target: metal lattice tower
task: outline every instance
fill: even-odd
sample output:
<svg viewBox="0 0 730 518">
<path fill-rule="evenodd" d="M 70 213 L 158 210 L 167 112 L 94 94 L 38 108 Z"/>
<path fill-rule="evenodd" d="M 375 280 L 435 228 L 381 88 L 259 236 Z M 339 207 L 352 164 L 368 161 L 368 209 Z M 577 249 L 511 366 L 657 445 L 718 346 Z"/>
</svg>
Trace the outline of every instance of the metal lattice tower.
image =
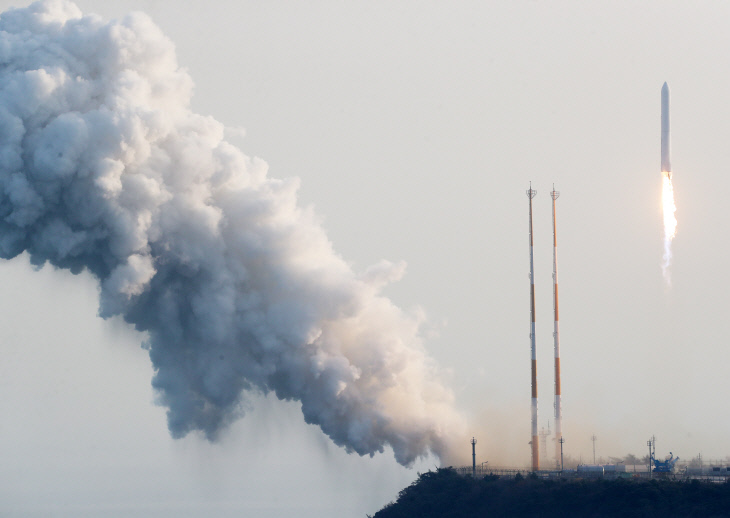
<svg viewBox="0 0 730 518">
<path fill-rule="evenodd" d="M 475 446 L 477 442 L 473 437 L 471 441 L 472 449 L 472 455 L 473 459 L 472 472 L 473 478 L 476 478 L 476 461 Z"/>
<path fill-rule="evenodd" d="M 560 460 L 560 446 L 559 442 L 562 436 L 562 414 L 561 391 L 560 351 L 559 328 L 558 280 L 557 265 L 556 209 L 556 201 L 561 194 L 553 188 L 550 194 L 552 198 L 553 244 L 553 296 L 554 318 L 554 355 L 555 387 L 554 406 L 556 450 L 555 451 L 555 460 L 557 466 Z"/>
<path fill-rule="evenodd" d="M 539 433 L 542 450 L 542 456 L 543 460 L 547 460 L 547 437 L 552 435 L 550 428 L 550 423 L 548 420 L 548 424 L 547 431 L 544 426 L 540 429 Z"/>
<path fill-rule="evenodd" d="M 529 199 L 529 238 L 530 260 L 530 310 L 531 316 L 530 329 L 531 351 L 531 372 L 532 388 L 531 411 L 531 434 L 532 438 L 531 443 L 532 467 L 533 471 L 539 470 L 539 449 L 537 416 L 538 416 L 537 403 L 536 351 L 535 326 L 535 301 L 534 278 L 533 239 L 533 230 L 532 199 L 536 196 L 537 191 L 532 189 L 530 182 L 530 187 L 526 192 Z"/>
<path fill-rule="evenodd" d="M 596 462 L 595 445 L 597 438 L 597 437 L 594 433 L 591 438 L 591 439 L 593 443 L 593 463 L 595 466 Z"/>
</svg>

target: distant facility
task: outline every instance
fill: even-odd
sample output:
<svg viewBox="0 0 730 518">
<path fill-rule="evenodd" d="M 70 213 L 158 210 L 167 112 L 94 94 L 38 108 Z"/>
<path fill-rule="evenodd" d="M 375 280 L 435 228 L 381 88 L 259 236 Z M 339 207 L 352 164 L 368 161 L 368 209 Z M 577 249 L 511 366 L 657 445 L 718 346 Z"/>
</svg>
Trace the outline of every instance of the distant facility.
<svg viewBox="0 0 730 518">
<path fill-rule="evenodd" d="M 538 406 L 535 295 L 533 215 L 533 200 L 537 194 L 530 182 L 527 194 L 529 205 L 529 223 L 528 227 L 529 245 L 530 315 L 531 391 L 531 472 L 544 476 L 557 473 L 561 475 L 571 473 L 577 477 L 614 475 L 627 476 L 639 476 L 643 473 L 649 477 L 670 475 L 675 476 L 678 472 L 697 478 L 721 478 L 730 480 L 730 467 L 713 466 L 711 470 L 687 464 L 678 469 L 678 458 L 671 453 L 665 460 L 659 460 L 654 456 L 655 440 L 653 436 L 647 443 L 650 455 L 646 457 L 646 465 L 627 465 L 621 464 L 605 465 L 595 464 L 595 434 L 592 438 L 594 442 L 593 465 L 582 464 L 572 470 L 564 470 L 563 459 L 562 405 L 559 312 L 559 291 L 557 257 L 557 225 L 556 202 L 560 195 L 554 185 L 550 195 L 552 199 L 553 259 L 553 294 L 554 392 L 554 464 L 546 469 L 540 467 L 540 447 L 542 443 L 543 459 L 549 462 L 547 451 L 547 439 L 551 434 L 549 427 L 538 432 Z M 661 90 L 661 169 L 663 181 L 663 198 L 665 233 L 663 262 L 662 268 L 665 279 L 670 283 L 668 268 L 671 261 L 671 241 L 676 232 L 675 206 L 673 197 L 672 172 L 670 156 L 669 87 L 665 81 Z M 485 462 L 480 464 L 480 470 L 495 474 L 514 475 L 523 469 L 485 467 Z M 472 475 L 477 477 L 476 440 L 472 438 Z"/>
</svg>

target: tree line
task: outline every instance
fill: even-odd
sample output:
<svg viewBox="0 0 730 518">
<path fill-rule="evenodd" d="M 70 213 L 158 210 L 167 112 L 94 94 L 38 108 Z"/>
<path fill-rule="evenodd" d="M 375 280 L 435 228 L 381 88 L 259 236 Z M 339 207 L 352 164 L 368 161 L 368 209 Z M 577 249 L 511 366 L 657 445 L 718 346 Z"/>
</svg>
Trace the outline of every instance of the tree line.
<svg viewBox="0 0 730 518">
<path fill-rule="evenodd" d="M 730 517 L 730 484 L 693 481 L 654 480 L 648 481 L 614 479 L 581 480 L 575 481 L 540 479 L 534 475 L 524 477 L 506 478 L 490 475 L 476 479 L 459 475 L 452 467 L 420 474 L 411 485 L 400 491 L 397 500 L 387 505 L 370 518 L 480 518 L 554 518 L 563 517 L 612 518 L 617 516 L 643 518 L 701 518 Z"/>
</svg>

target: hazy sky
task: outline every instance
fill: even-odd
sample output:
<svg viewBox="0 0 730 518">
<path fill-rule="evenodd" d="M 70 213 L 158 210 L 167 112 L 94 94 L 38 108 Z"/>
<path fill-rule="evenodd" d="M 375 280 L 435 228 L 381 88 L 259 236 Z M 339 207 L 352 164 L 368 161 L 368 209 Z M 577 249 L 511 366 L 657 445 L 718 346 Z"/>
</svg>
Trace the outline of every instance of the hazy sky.
<svg viewBox="0 0 730 518">
<path fill-rule="evenodd" d="M 646 440 L 656 434 L 658 455 L 713 458 L 730 456 L 730 416 L 721 397 L 730 357 L 725 340 L 729 305 L 725 276 L 730 147 L 730 75 L 724 55 L 730 44 L 730 6 L 720 2 L 201 2 L 87 0 L 76 4 L 109 20 L 133 10 L 146 11 L 176 45 L 180 65 L 187 68 L 196 85 L 193 108 L 230 126 L 230 141 L 268 163 L 271 177 L 300 177 L 300 204 L 314 206 L 337 251 L 359 272 L 383 258 L 408 262 L 406 277 L 385 291 L 398 306 L 426 311 L 425 347 L 444 369 L 460 409 L 470 417 L 479 463 L 526 465 L 530 455 L 528 185 L 539 191 L 534 203 L 538 370 L 540 426 L 552 419 L 551 188 L 559 189 L 558 228 L 565 453 L 589 461 L 594 433 L 598 456 L 644 455 Z M 428 458 L 410 471 L 397 465 L 390 454 L 360 458 L 335 447 L 316 427 L 305 425 L 296 404 L 262 399 L 213 446 L 194 434 L 180 441 L 169 438 L 163 409 L 154 405 L 149 357 L 139 346 L 143 338 L 119 322 L 98 319 L 97 288 L 90 276 L 31 269 L 25 256 L 0 265 L 0 340 L 4 357 L 0 365 L 1 510 L 13 516 L 86 516 L 365 516 L 396 497 L 396 492 L 437 461 Z M 661 276 L 660 88 L 666 80 L 671 90 L 672 158 L 678 225 L 670 289 Z M 470 446 L 465 443 L 463 462 L 469 462 Z"/>
</svg>

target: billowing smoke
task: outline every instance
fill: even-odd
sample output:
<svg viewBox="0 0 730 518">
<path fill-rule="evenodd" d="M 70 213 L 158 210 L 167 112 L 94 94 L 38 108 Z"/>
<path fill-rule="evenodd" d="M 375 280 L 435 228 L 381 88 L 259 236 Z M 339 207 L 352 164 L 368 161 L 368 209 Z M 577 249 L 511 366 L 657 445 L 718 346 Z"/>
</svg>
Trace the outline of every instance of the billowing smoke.
<svg viewBox="0 0 730 518">
<path fill-rule="evenodd" d="M 264 162 L 249 158 L 224 139 L 224 125 L 189 109 L 193 81 L 177 64 L 174 47 L 146 15 L 136 14 L 108 23 L 95 16 L 84 16 L 74 4 L 63 0 L 48 0 L 0 15 L 0 256 L 10 259 L 26 251 L 34 265 L 49 264 L 75 272 L 90 271 L 100 282 L 100 313 L 104 318 L 119 315 L 149 336 L 145 346 L 156 371 L 152 383 L 168 416 L 168 428 L 175 438 L 200 430 L 211 440 L 239 416 L 247 394 L 274 392 L 279 398 L 300 401 L 305 420 L 318 425 L 337 444 L 364 456 L 392 447 L 399 462 L 406 464 L 430 452 L 442 454 L 446 437 L 461 426 L 449 391 L 441 383 L 434 363 L 423 351 L 418 334 L 422 316 L 404 312 L 379 293 L 383 286 L 401 276 L 404 266 L 383 261 L 358 276 L 333 249 L 313 212 L 297 207 L 297 181 L 270 178 Z"/>
</svg>

